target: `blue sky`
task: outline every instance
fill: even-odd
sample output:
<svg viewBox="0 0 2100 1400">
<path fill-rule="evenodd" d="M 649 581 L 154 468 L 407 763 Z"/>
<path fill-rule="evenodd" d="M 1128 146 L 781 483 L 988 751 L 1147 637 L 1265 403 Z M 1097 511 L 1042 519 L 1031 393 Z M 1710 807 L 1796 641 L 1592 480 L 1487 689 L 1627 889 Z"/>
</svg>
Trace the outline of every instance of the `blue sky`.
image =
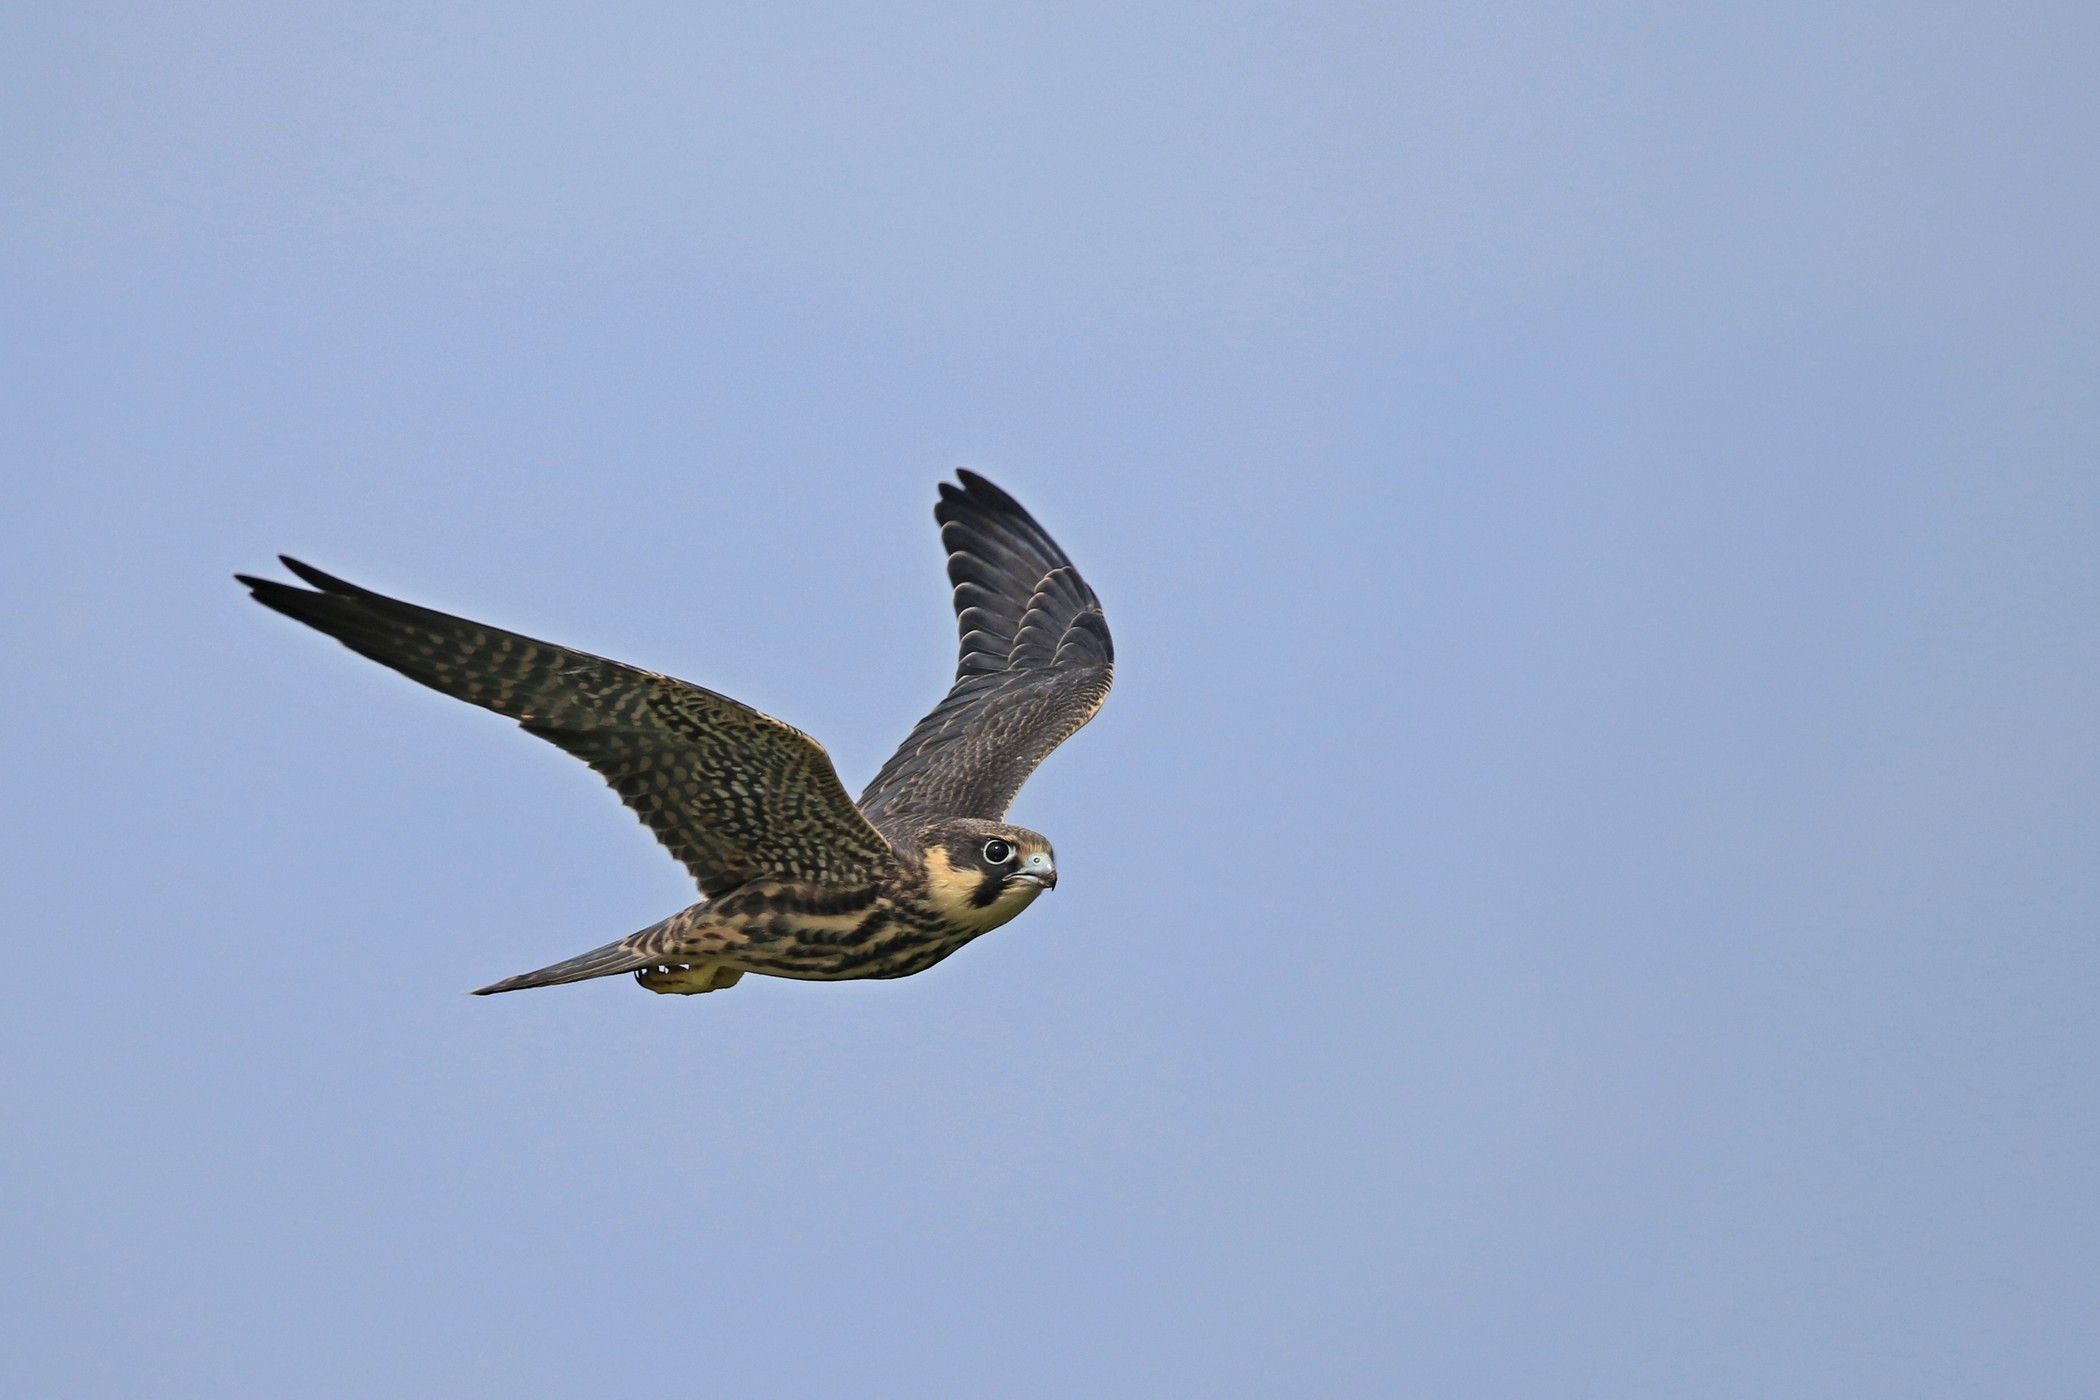
<svg viewBox="0 0 2100 1400">
<path fill-rule="evenodd" d="M 0 1371 L 34 1394 L 1711 1397 L 2084 1396 L 2095 1368 L 2100 628 L 2098 15 L 2088 6 L 554 5 L 35 5 L 4 21 L 5 686 L 8 877 Z M 683 875 L 580 764 L 254 607 L 226 577 L 288 551 L 374 588 L 704 682 L 810 730 L 856 790 L 945 685 L 954 648 L 930 504 L 957 466 L 990 475 L 1036 511 L 1103 596 L 1119 644 L 1117 693 L 1026 788 L 1013 816 L 1057 842 L 1063 882 L 1020 920 L 917 979 L 654 998 L 619 980 L 483 1001 L 463 992 L 643 926 L 691 900 Z"/>
</svg>

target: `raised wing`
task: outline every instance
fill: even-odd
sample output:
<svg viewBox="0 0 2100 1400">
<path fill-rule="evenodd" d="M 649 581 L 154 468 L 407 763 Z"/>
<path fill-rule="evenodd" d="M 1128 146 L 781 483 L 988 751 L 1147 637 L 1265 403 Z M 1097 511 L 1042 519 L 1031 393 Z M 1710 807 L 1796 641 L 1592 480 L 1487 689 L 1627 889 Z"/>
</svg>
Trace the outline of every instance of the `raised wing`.
<svg viewBox="0 0 2100 1400">
<path fill-rule="evenodd" d="M 1011 496 L 972 472 L 961 471 L 959 487 L 944 482 L 935 512 L 946 548 L 962 647 L 956 680 L 947 697 L 917 726 L 864 792 L 859 806 L 877 826 L 892 830 L 918 821 L 961 816 L 1000 820 L 1024 781 L 1053 749 L 1093 717 L 1109 692 L 1113 667 L 1112 640 L 1098 600 L 1056 543 Z"/>
<path fill-rule="evenodd" d="M 821 745 L 794 728 L 715 692 L 676 679 L 384 597 L 284 556 L 284 565 L 319 591 L 238 575 L 258 601 L 427 686 L 514 719 L 529 732 L 580 758 L 602 775 L 712 898 L 760 876 L 844 883 L 861 883 L 881 871 L 890 846 L 852 804 Z"/>
</svg>

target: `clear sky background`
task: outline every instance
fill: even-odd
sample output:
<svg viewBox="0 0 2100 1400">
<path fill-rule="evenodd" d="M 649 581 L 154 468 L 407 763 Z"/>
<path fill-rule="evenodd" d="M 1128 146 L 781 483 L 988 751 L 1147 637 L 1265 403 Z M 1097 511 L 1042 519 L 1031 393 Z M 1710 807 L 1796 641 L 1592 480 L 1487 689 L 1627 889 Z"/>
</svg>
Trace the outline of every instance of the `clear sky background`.
<svg viewBox="0 0 2100 1400">
<path fill-rule="evenodd" d="M 0 1373 L 23 1396 L 577 1396 L 2089 1397 L 2100 1362 L 2100 394 L 2100 8 L 1819 2 L 1753 5 L 48 4 L 12 7 L 3 34 L 5 913 Z M 705 682 L 814 732 L 856 790 L 947 682 L 954 646 L 930 504 L 958 465 L 991 475 L 1041 516 L 1106 600 L 1121 664 L 1111 703 L 1024 791 L 1014 816 L 1057 842 L 1064 883 L 1017 922 L 914 980 L 655 998 L 622 979 L 481 1001 L 464 991 L 637 929 L 691 900 L 683 875 L 581 764 L 252 605 L 227 577 L 287 551 L 383 591 Z"/>
</svg>

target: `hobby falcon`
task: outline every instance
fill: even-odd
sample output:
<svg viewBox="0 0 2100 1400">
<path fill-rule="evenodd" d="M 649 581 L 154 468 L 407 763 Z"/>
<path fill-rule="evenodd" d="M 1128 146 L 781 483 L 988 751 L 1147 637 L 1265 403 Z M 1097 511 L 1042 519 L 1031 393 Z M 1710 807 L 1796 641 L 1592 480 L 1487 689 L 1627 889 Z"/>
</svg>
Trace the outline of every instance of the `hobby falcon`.
<svg viewBox="0 0 2100 1400">
<path fill-rule="evenodd" d="M 918 724 L 856 802 L 848 797 L 823 747 L 799 730 L 701 686 L 381 596 L 284 556 L 283 564 L 313 589 L 237 574 L 258 601 L 427 686 L 508 717 L 595 768 L 693 876 L 705 899 L 651 927 L 591 952 L 478 989 L 482 995 L 632 972 L 652 992 L 694 994 L 731 986 L 746 972 L 808 980 L 895 978 L 919 972 L 1017 915 L 1058 878 L 1048 839 L 1002 820 L 1019 787 L 1050 752 L 1097 713 L 1112 684 L 1112 642 L 1098 599 L 1051 537 L 1002 489 L 966 470 L 941 487 L 937 508 L 961 640 L 956 680 L 946 697 Z"/>
</svg>

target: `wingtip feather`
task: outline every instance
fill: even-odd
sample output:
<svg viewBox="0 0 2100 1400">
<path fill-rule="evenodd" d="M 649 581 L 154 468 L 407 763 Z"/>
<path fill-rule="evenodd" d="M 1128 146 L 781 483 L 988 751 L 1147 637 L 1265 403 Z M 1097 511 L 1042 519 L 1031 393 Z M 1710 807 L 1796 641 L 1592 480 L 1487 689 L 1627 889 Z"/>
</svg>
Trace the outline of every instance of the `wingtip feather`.
<svg viewBox="0 0 2100 1400">
<path fill-rule="evenodd" d="M 369 591 L 287 555 L 279 555 L 280 561 L 292 572 L 309 585 L 324 592 L 348 596 L 366 595 Z"/>
</svg>

